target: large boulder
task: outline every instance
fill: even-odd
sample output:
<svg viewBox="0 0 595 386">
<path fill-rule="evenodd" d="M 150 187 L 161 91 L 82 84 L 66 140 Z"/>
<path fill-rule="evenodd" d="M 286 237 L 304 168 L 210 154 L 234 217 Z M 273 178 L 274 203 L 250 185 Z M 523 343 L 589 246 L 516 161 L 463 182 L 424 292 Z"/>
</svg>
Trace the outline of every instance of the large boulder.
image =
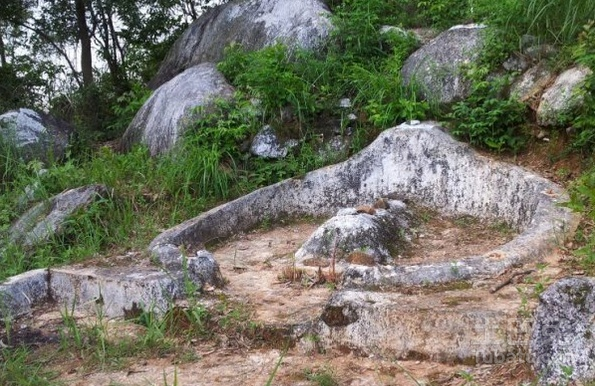
<svg viewBox="0 0 595 386">
<path fill-rule="evenodd" d="M 140 143 L 148 145 L 151 155 L 155 155 L 167 152 L 174 146 L 182 134 L 193 120 L 200 119 L 201 113 L 196 107 L 204 107 L 203 113 L 208 111 L 208 107 L 215 99 L 220 98 L 228 99 L 232 97 L 234 90 L 212 63 L 204 63 L 188 69 L 158 88 L 139 111 L 125 132 L 122 139 L 122 148 L 127 151 L 134 145 Z"/>
<path fill-rule="evenodd" d="M 419 88 L 419 92 L 425 99 L 441 103 L 450 103 L 457 100 L 462 99 L 468 95 L 470 83 L 464 77 L 462 69 L 465 65 L 469 65 L 478 59 L 479 53 L 484 41 L 483 34 L 484 26 L 472 24 L 453 27 L 442 33 L 415 52 L 406 60 L 401 71 L 404 83 L 407 87 L 413 83 Z"/>
<path fill-rule="evenodd" d="M 187 68 L 203 62 L 218 62 L 223 58 L 224 48 L 233 43 L 237 43 L 249 50 L 257 50 L 281 42 L 288 45 L 311 49 L 327 36 L 331 27 L 328 9 L 323 0 L 235 0 L 208 10 L 191 25 L 176 42 L 168 54 L 156 75 L 148 85 L 152 88 L 156 88 Z"/>
<path fill-rule="evenodd" d="M 33 160 L 38 160 L 45 162 L 62 158 L 64 155 L 69 142 L 69 138 L 73 131 L 72 127 L 66 123 L 49 115 L 41 113 L 25 108 L 8 112 L 0 116 L 0 141 L 6 145 L 13 147 L 17 150 L 18 155 L 26 162 Z"/>
<path fill-rule="evenodd" d="M 579 106 L 584 101 L 579 91 L 585 80 L 592 72 L 589 68 L 582 66 L 577 66 L 569 69 L 560 74 L 556 80 L 543 94 L 537 111 L 537 121 L 539 125 L 545 126 L 563 124 L 565 116 L 571 113 L 573 109 Z"/>
<path fill-rule="evenodd" d="M 339 268 L 343 268 L 347 264 L 355 264 L 372 266 L 378 264 L 389 264 L 394 263 L 393 256 L 396 257 L 395 251 L 403 247 L 406 240 L 405 236 L 410 225 L 410 216 L 404 203 L 400 201 L 379 199 L 375 205 L 363 205 L 356 208 L 345 208 L 338 211 L 337 215 L 328 220 L 313 233 L 295 253 L 296 263 L 301 266 L 328 266 L 330 257 L 338 260 Z"/>
<path fill-rule="evenodd" d="M 65 191 L 51 198 L 46 202 L 42 202 L 36 205 L 29 210 L 16 221 L 8 231 L 8 239 L 11 243 L 30 249 L 46 242 L 53 236 L 58 234 L 64 230 L 64 226 L 69 217 L 77 211 L 85 208 L 100 198 L 107 196 L 108 192 L 107 188 L 102 185 L 91 185 Z"/>
<path fill-rule="evenodd" d="M 566 384 L 571 380 L 591 381 L 595 380 L 595 323 L 595 278 L 565 278 L 550 286 L 540 297 L 540 303 L 536 312 L 530 344 L 530 353 L 532 362 L 542 384 L 546 385 L 555 384 Z"/>
<path fill-rule="evenodd" d="M 527 103 L 533 106 L 535 104 L 536 109 L 539 103 L 539 98 L 545 88 L 554 80 L 555 76 L 544 62 L 541 62 L 526 71 L 517 79 L 513 82 L 511 89 L 511 95 L 519 101 L 523 103 Z"/>
</svg>

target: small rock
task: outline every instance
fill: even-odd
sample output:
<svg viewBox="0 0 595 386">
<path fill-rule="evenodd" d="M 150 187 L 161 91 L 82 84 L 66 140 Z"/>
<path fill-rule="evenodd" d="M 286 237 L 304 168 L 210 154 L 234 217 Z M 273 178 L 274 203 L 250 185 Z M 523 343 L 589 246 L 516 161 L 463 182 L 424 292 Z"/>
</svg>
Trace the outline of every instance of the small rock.
<svg viewBox="0 0 595 386">
<path fill-rule="evenodd" d="M 339 107 L 342 108 L 350 108 L 352 105 L 351 100 L 348 98 L 342 98 L 339 102 Z"/>
<path fill-rule="evenodd" d="M 290 140 L 282 144 L 279 140 L 274 130 L 270 125 L 266 125 L 254 138 L 251 145 L 250 150 L 253 155 L 260 157 L 278 159 L 286 157 L 290 148 L 297 146 L 300 143 L 296 140 Z"/>
</svg>

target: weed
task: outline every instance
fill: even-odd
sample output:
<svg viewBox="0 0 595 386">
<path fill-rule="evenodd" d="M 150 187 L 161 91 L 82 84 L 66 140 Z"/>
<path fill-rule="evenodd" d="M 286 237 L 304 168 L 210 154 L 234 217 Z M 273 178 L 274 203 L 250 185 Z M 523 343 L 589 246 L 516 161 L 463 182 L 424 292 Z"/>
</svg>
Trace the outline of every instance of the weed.
<svg viewBox="0 0 595 386">
<path fill-rule="evenodd" d="M 339 383 L 332 371 L 328 368 L 324 368 L 317 371 L 310 369 L 305 369 L 305 375 L 306 379 L 314 383 L 319 386 L 338 386 Z"/>
<path fill-rule="evenodd" d="M 296 268 L 295 263 L 290 266 L 284 267 L 278 275 L 278 280 L 282 282 L 287 282 L 292 283 L 297 282 L 301 282 L 305 272 L 301 269 Z"/>
<path fill-rule="evenodd" d="M 487 74 L 487 69 L 478 69 L 470 76 L 474 79 L 471 93 L 465 101 L 457 102 L 447 116 L 452 134 L 469 142 L 474 145 L 497 151 L 510 150 L 514 152 L 521 150 L 527 140 L 522 127 L 525 122 L 525 106 L 514 99 L 503 97 L 502 92 L 508 80 L 504 78 L 498 78 L 491 80 L 482 80 Z"/>
<path fill-rule="evenodd" d="M 473 386 L 478 384 L 475 382 L 474 376 L 470 373 L 462 370 L 457 373 L 458 376 L 464 380 L 464 384 L 463 385 L 469 386 Z"/>
<path fill-rule="evenodd" d="M 281 365 L 284 357 L 287 353 L 288 349 L 287 346 L 281 353 L 267 381 L 266 386 L 271 386 L 275 376 Z"/>
<path fill-rule="evenodd" d="M 45 386 L 60 385 L 54 380 L 56 375 L 43 369 L 42 363 L 33 362 L 29 351 L 24 347 L 12 349 L 2 348 L 0 351 L 0 384 L 8 386 Z"/>
</svg>

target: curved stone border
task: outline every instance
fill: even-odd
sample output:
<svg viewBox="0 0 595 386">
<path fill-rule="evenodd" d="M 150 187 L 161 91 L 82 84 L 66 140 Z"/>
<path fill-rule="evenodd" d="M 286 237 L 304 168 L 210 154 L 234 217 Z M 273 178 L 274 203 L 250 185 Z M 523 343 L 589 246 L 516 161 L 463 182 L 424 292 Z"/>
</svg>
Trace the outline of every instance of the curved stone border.
<svg viewBox="0 0 595 386">
<path fill-rule="evenodd" d="M 347 161 L 308 173 L 303 179 L 290 179 L 264 188 L 213 209 L 168 230 L 158 236 L 151 242 L 149 249 L 158 255 L 159 246 L 193 245 L 227 237 L 255 227 L 264 220 L 275 221 L 288 217 L 332 215 L 337 209 L 368 203 L 379 197 L 407 199 L 419 204 L 434 208 L 446 215 L 469 215 L 489 220 L 502 219 L 521 232 L 519 236 L 497 249 L 479 256 L 452 256 L 452 261 L 444 263 L 373 267 L 353 266 L 345 271 L 343 284 L 348 287 L 361 286 L 425 284 L 492 276 L 501 273 L 510 267 L 533 261 L 551 252 L 557 244 L 575 231 L 579 216 L 558 205 L 568 199 L 566 193 L 557 185 L 522 168 L 483 157 L 466 145 L 454 140 L 434 122 L 413 124 L 404 124 L 384 132 L 368 147 Z"/>
</svg>

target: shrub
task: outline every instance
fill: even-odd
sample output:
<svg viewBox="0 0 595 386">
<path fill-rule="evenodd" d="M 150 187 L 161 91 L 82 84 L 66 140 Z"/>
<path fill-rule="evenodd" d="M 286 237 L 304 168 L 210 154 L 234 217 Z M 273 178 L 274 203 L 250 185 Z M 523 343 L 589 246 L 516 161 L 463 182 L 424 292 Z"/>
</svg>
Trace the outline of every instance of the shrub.
<svg viewBox="0 0 595 386">
<path fill-rule="evenodd" d="M 525 114 L 526 106 L 513 98 L 507 97 L 503 94 L 509 80 L 504 77 L 488 80 L 482 79 L 486 73 L 481 69 L 477 69 L 478 73 L 473 83 L 471 94 L 466 100 L 456 103 L 446 117 L 450 120 L 449 125 L 452 134 L 469 142 L 474 145 L 497 151 L 510 150 L 517 153 L 526 143 L 526 136 L 523 132 L 523 125 L 525 121 Z"/>
</svg>

